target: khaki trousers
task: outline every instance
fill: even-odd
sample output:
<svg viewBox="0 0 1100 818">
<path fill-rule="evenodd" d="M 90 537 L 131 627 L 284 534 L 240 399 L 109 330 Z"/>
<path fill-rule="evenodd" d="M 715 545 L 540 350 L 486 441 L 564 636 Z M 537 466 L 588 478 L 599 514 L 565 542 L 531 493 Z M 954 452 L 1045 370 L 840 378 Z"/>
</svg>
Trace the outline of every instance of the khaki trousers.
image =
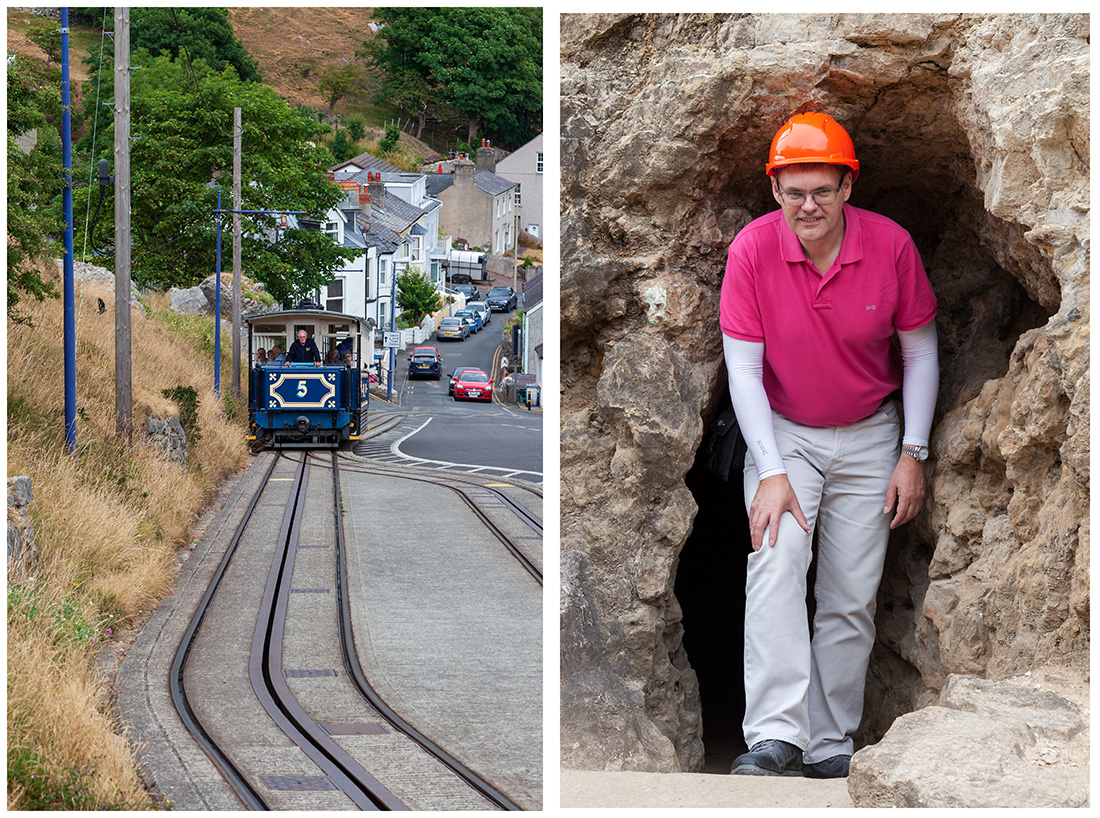
<svg viewBox="0 0 1100 818">
<path fill-rule="evenodd" d="M 900 455 L 900 423 L 896 404 L 891 400 L 870 417 L 849 426 L 818 428 L 803 426 L 773 412 L 777 440 L 791 484 L 812 530 L 805 533 L 789 513 L 781 518 L 777 544 L 771 548 L 767 531 L 761 550 L 748 555 L 744 659 L 746 710 L 743 726 L 748 747 L 763 739 L 782 739 L 803 749 L 806 764 L 853 753 L 852 737 L 862 717 L 866 670 L 875 635 L 874 613 L 893 513 L 883 514 L 889 481 Z M 806 612 L 807 573 L 816 529 L 818 556 L 812 640 Z M 750 451 L 745 468 L 745 502 L 750 506 L 759 482 Z"/>
</svg>

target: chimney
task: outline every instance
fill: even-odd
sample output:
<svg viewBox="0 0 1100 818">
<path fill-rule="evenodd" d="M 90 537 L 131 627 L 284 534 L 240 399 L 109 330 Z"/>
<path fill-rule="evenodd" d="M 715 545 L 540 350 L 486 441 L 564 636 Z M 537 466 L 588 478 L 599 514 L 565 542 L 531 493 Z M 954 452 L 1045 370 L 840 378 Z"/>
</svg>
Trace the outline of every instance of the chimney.
<svg viewBox="0 0 1100 818">
<path fill-rule="evenodd" d="M 371 212 L 371 203 L 372 199 L 371 194 L 368 188 L 359 183 L 357 186 L 358 190 L 358 203 L 360 211 L 369 216 Z"/>
<path fill-rule="evenodd" d="M 368 192 L 373 203 L 381 209 L 384 209 L 385 190 L 380 171 L 368 171 L 367 182 Z"/>
<path fill-rule="evenodd" d="M 476 169 L 474 163 L 463 157 L 454 160 L 454 180 L 456 185 L 468 187 L 472 186 L 474 173 Z"/>
<path fill-rule="evenodd" d="M 335 181 L 335 171 L 331 170 L 327 171 L 327 177 L 329 181 Z"/>
<path fill-rule="evenodd" d="M 476 159 L 476 169 L 486 169 L 495 173 L 496 161 L 496 157 L 495 152 L 488 140 L 482 139 L 481 147 L 477 150 Z"/>
</svg>

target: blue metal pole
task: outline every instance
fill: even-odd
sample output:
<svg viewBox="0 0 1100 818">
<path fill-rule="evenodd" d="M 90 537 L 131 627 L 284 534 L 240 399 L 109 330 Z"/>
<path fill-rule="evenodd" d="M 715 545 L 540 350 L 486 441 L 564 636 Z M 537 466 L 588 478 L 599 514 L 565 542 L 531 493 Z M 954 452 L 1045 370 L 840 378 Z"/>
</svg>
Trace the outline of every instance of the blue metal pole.
<svg viewBox="0 0 1100 818">
<path fill-rule="evenodd" d="M 397 264 L 395 260 L 392 265 L 391 296 L 391 332 L 396 331 L 395 314 Z M 387 381 L 387 401 L 392 401 L 392 386 L 395 369 L 396 351 L 397 347 L 390 347 L 390 366 Z"/>
<path fill-rule="evenodd" d="M 67 451 L 72 454 L 76 447 L 75 423 L 76 413 L 75 338 L 75 306 L 72 171 L 70 91 L 69 48 L 69 22 L 68 7 L 62 7 L 62 130 L 64 179 L 63 203 L 64 235 L 65 254 L 63 268 L 64 380 L 65 384 L 64 411 Z"/>
<path fill-rule="evenodd" d="M 215 352 L 214 375 L 214 387 L 216 398 L 220 398 L 220 327 L 221 305 L 221 289 L 220 285 L 221 271 L 221 247 L 222 225 L 223 216 L 221 212 L 221 193 L 219 184 L 218 192 L 217 238 L 216 259 L 216 285 L 215 308 Z"/>
</svg>

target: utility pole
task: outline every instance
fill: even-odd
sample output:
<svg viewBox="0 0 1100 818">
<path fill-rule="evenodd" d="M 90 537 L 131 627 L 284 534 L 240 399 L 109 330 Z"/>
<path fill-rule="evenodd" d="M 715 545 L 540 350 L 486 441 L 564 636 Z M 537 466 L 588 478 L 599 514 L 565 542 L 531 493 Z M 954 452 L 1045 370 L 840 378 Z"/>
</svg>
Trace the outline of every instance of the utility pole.
<svg viewBox="0 0 1100 818">
<path fill-rule="evenodd" d="M 63 337 L 64 353 L 64 410 L 66 449 L 70 454 L 75 452 L 76 444 L 75 427 L 76 405 L 75 350 L 75 304 L 71 136 L 70 72 L 69 67 L 69 31 L 68 8 L 62 7 L 62 141 L 64 178 L 63 207 L 65 254 L 63 264 Z"/>
<path fill-rule="evenodd" d="M 130 293 L 131 285 L 130 94 L 130 64 L 129 59 L 130 37 L 130 13 L 128 7 L 115 8 L 115 69 L 114 73 L 115 113 L 114 155 L 115 163 L 115 349 L 116 436 L 132 443 L 131 324 Z"/>
<path fill-rule="evenodd" d="M 233 224 L 233 319 L 231 332 L 232 344 L 232 394 L 236 397 L 240 397 L 241 363 L 240 343 L 241 339 L 240 325 L 241 321 L 241 217 L 240 212 L 242 204 L 241 197 L 242 112 L 240 107 L 234 109 L 234 126 L 233 207 L 234 213 Z"/>
</svg>

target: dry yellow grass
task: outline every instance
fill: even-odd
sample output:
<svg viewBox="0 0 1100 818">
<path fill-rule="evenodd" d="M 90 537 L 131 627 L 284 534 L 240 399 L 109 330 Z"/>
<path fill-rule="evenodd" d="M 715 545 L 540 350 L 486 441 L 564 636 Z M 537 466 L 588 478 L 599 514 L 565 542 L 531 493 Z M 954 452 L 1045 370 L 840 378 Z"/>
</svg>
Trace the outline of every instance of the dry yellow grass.
<svg viewBox="0 0 1100 818">
<path fill-rule="evenodd" d="M 176 549 L 189 539 L 189 527 L 222 479 L 247 465 L 244 401 L 229 398 L 228 336 L 223 346 L 222 402 L 213 395 L 212 355 L 206 351 L 213 321 L 167 315 L 165 296 L 147 298 L 148 314 L 135 307 L 132 317 L 133 443 L 118 440 L 115 427 L 113 293 L 106 287 L 77 284 L 76 321 L 77 396 L 76 453 L 65 452 L 62 302 L 24 302 L 34 327 L 8 324 L 8 475 L 29 475 L 35 497 L 29 507 L 40 557 L 34 580 L 8 588 L 8 806 L 12 809 L 75 808 L 153 808 L 137 774 L 131 749 L 118 734 L 94 662 L 96 650 L 126 622 L 151 609 L 170 588 Z M 180 407 L 162 393 L 182 387 L 195 390 L 199 440 L 190 447 L 186 467 L 168 460 L 144 442 L 145 417 L 178 414 Z M 57 268 L 42 268 L 56 280 Z M 98 298 L 109 308 L 99 313 Z"/>
</svg>

